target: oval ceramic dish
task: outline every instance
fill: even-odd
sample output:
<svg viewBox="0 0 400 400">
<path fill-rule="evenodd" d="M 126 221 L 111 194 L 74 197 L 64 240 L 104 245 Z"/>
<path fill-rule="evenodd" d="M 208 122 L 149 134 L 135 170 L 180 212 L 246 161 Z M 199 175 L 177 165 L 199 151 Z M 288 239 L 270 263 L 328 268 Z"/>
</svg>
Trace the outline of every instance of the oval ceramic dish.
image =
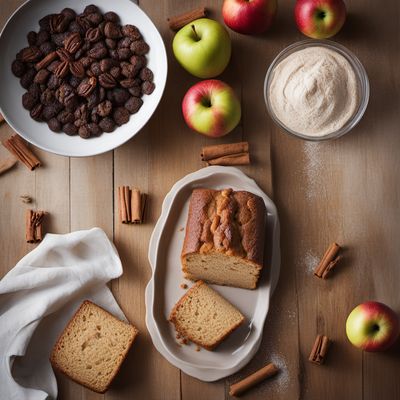
<svg viewBox="0 0 400 400">
<path fill-rule="evenodd" d="M 120 0 L 111 2 L 107 0 L 30 0 L 19 7 L 9 19 L 0 35 L 0 52 L 1 56 L 0 71 L 1 90 L 0 95 L 0 109 L 8 124 L 27 141 L 47 151 L 62 155 L 79 157 L 100 154 L 120 146 L 134 136 L 148 121 L 156 109 L 165 88 L 167 73 L 167 58 L 164 43 L 156 27 L 145 13 L 135 4 L 130 0 Z M 46 124 L 34 121 L 22 106 L 22 96 L 25 91 L 21 86 L 18 79 L 11 73 L 11 65 L 18 51 L 27 46 L 26 34 L 30 31 L 39 29 L 38 21 L 47 14 L 60 12 L 63 8 L 68 7 L 72 8 L 80 13 L 88 4 L 96 4 L 103 12 L 114 11 L 120 16 L 121 24 L 132 24 L 137 26 L 150 47 L 148 55 L 148 65 L 154 73 L 155 90 L 152 94 L 143 96 L 143 104 L 138 113 L 132 115 L 128 123 L 119 127 L 112 133 L 105 133 L 98 137 L 84 140 L 78 136 L 69 136 L 63 133 L 58 134 L 51 131 Z"/>
<path fill-rule="evenodd" d="M 152 269 L 152 277 L 146 289 L 146 323 L 155 347 L 168 361 L 186 373 L 203 381 L 214 381 L 232 374 L 239 370 L 254 356 L 260 345 L 264 323 L 269 307 L 269 300 L 278 280 L 280 264 L 279 233 L 279 224 L 276 207 L 254 181 L 236 168 L 211 166 L 188 175 L 175 184 L 165 198 L 162 208 L 162 212 L 151 237 L 149 247 L 149 259 Z M 202 349 L 198 352 L 193 344 L 180 346 L 176 341 L 174 326 L 166 320 L 173 306 L 185 292 L 180 286 L 184 281 L 181 270 L 180 255 L 182 247 L 190 197 L 193 189 L 200 187 L 218 189 L 229 188 L 249 191 L 263 198 L 267 210 L 265 266 L 257 290 L 249 290 L 215 285 L 211 286 L 237 307 L 246 316 L 246 324 L 236 331 L 213 352 Z M 192 282 L 186 281 L 190 287 Z"/>
</svg>

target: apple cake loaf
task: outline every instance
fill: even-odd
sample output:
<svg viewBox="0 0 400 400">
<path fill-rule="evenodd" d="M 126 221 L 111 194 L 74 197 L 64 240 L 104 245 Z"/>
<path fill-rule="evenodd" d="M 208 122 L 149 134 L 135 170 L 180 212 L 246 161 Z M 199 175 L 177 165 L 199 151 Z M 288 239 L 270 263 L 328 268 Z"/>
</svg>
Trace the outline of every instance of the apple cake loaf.
<svg viewBox="0 0 400 400">
<path fill-rule="evenodd" d="M 195 281 L 199 279 L 212 283 L 250 289 L 255 289 L 263 266 L 266 210 L 263 200 L 258 196 L 246 191 L 199 189 L 195 189 L 191 197 L 185 235 L 181 257 L 183 271 L 185 278 Z"/>
<path fill-rule="evenodd" d="M 177 332 L 183 337 L 208 350 L 212 350 L 239 326 L 243 323 L 245 319 L 241 312 L 215 291 L 204 283 L 203 281 L 199 280 L 189 289 L 175 305 L 169 317 L 169 321 L 173 323 Z"/>
</svg>

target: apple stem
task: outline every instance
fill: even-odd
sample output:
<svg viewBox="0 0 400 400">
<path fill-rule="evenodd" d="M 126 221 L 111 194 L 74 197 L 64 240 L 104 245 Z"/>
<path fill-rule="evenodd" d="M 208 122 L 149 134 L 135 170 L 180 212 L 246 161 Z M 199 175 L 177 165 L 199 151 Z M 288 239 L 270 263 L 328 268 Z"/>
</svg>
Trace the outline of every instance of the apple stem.
<svg viewBox="0 0 400 400">
<path fill-rule="evenodd" d="M 199 41 L 200 39 L 200 38 L 197 33 L 194 25 L 192 23 L 191 27 L 194 33 L 196 41 Z"/>
</svg>

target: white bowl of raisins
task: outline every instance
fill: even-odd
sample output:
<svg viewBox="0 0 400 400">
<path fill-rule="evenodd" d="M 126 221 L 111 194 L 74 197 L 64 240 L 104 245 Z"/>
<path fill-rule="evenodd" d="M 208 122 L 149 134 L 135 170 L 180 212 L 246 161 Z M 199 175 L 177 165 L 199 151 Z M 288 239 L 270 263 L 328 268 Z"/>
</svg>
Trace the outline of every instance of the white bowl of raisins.
<svg viewBox="0 0 400 400">
<path fill-rule="evenodd" d="M 66 156 L 90 156 L 106 152 L 123 144 L 141 130 L 154 113 L 160 101 L 165 87 L 167 74 L 167 59 L 164 43 L 156 27 L 142 10 L 130 0 L 119 0 L 111 3 L 107 0 L 35 0 L 24 3 L 9 19 L 0 36 L 0 52 L 2 59 L 0 66 L 0 109 L 9 125 L 21 136 L 29 142 L 47 151 Z"/>
</svg>

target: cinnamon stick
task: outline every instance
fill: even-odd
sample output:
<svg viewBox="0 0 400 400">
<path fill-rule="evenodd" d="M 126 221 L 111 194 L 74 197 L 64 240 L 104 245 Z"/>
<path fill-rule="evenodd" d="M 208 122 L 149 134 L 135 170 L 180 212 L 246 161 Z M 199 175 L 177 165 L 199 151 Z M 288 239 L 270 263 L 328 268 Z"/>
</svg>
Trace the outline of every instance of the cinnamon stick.
<svg viewBox="0 0 400 400">
<path fill-rule="evenodd" d="M 0 161 L 0 175 L 9 170 L 16 164 L 18 160 L 16 159 L 10 158 L 5 159 L 7 160 Z"/>
<path fill-rule="evenodd" d="M 118 196 L 119 216 L 122 223 L 130 224 L 131 223 L 135 224 L 139 224 L 143 223 L 144 219 L 144 214 L 147 196 L 146 194 L 140 192 L 140 190 L 136 188 L 131 189 L 129 186 L 119 186 L 118 189 Z"/>
<path fill-rule="evenodd" d="M 279 370 L 273 363 L 270 363 L 265 366 L 242 380 L 230 386 L 229 395 L 234 396 L 239 396 L 246 391 L 262 381 L 266 379 L 275 375 Z"/>
<path fill-rule="evenodd" d="M 40 161 L 36 156 L 28 147 L 24 140 L 17 135 L 12 135 L 11 137 L 2 142 L 2 143 L 7 149 L 10 152 L 19 160 L 23 163 L 32 171 L 37 167 L 41 165 Z"/>
<path fill-rule="evenodd" d="M 202 148 L 201 157 L 203 161 L 207 162 L 207 165 L 245 165 L 250 164 L 249 147 L 248 142 L 240 142 L 238 143 L 224 144 L 218 145 L 206 146 Z"/>
<path fill-rule="evenodd" d="M 36 211 L 29 209 L 26 212 L 26 241 L 29 243 L 35 243 L 40 242 L 43 238 L 43 229 L 42 225 L 44 217 L 47 213 L 43 211 Z"/>
<path fill-rule="evenodd" d="M 118 197 L 119 211 L 120 221 L 123 223 L 128 223 L 127 212 L 126 208 L 125 195 L 125 191 L 124 186 L 120 186 L 119 188 L 118 186 Z"/>
<path fill-rule="evenodd" d="M 231 155 L 249 152 L 249 146 L 248 142 L 239 142 L 237 143 L 225 144 L 206 146 L 202 148 L 201 156 L 203 161 L 208 161 L 212 159 L 218 158 Z"/>
<path fill-rule="evenodd" d="M 315 364 L 320 365 L 324 363 L 330 342 L 327 336 L 323 335 L 317 335 L 312 349 L 309 357 L 309 361 Z"/>
<path fill-rule="evenodd" d="M 131 222 L 131 192 L 128 186 L 124 186 L 124 197 L 125 207 L 127 219 L 128 222 Z"/>
<path fill-rule="evenodd" d="M 132 189 L 131 203 L 132 213 L 132 223 L 137 224 L 139 224 L 143 222 L 144 218 L 144 214 L 146 202 L 147 197 L 146 194 L 140 192 L 140 190 L 136 188 Z"/>
<path fill-rule="evenodd" d="M 314 271 L 314 275 L 322 279 L 326 279 L 329 273 L 336 265 L 341 258 L 338 254 L 341 248 L 338 244 L 334 242 L 329 246 L 320 262 Z"/>
<path fill-rule="evenodd" d="M 250 160 L 249 153 L 241 153 L 233 155 L 225 156 L 209 160 L 207 163 L 209 165 L 219 165 L 223 166 L 240 165 L 246 165 L 250 164 Z"/>
<path fill-rule="evenodd" d="M 205 7 L 199 7 L 184 13 L 168 18 L 167 20 L 169 24 L 170 29 L 174 31 L 177 31 L 189 23 L 197 19 L 206 17 L 207 13 L 207 11 Z"/>
</svg>

